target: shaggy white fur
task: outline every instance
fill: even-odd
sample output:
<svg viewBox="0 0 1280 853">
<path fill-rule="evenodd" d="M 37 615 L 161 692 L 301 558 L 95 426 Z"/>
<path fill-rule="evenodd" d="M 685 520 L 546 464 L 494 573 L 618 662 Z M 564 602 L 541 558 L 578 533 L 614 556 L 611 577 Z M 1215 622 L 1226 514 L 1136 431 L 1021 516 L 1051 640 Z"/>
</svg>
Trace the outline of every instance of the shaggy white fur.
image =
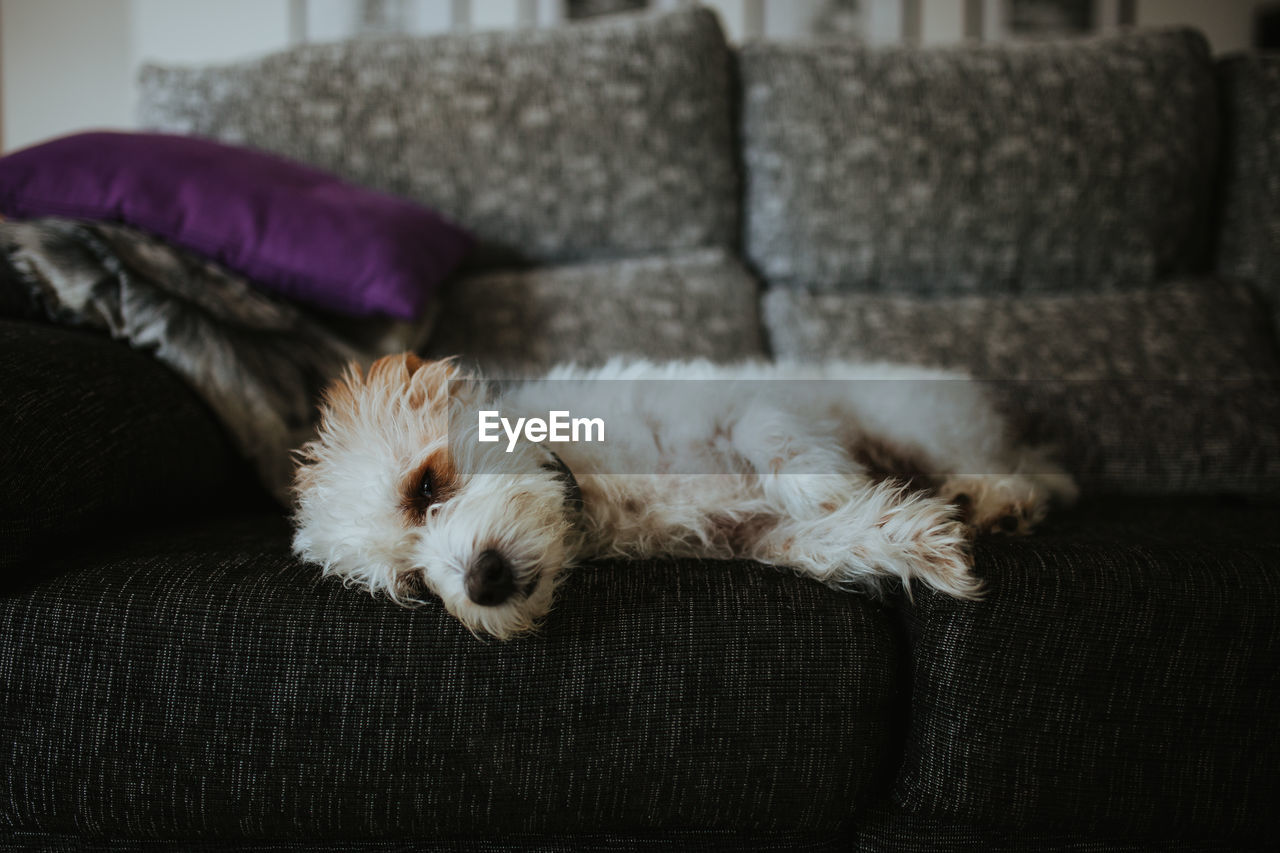
<svg viewBox="0 0 1280 853">
<path fill-rule="evenodd" d="M 381 359 L 366 374 L 353 367 L 327 394 L 318 438 L 305 446 L 296 478 L 296 552 L 331 574 L 408 604 L 425 585 L 469 629 L 504 639 L 531 629 L 548 612 L 562 570 L 590 558 L 670 556 L 745 558 L 784 567 L 838 588 L 875 586 L 884 578 L 917 581 L 954 596 L 976 597 L 981 586 L 970 570 L 968 539 L 979 532 L 1025 533 L 1044 516 L 1049 502 L 1074 500 L 1075 484 L 1039 451 L 1016 445 L 978 386 L 959 373 L 886 364 L 754 364 L 726 367 L 701 362 L 663 364 L 615 361 L 597 369 L 555 368 L 540 382 L 518 384 L 501 393 L 449 361 L 426 362 L 407 354 Z M 554 444 L 479 442 L 477 412 L 499 410 L 504 418 L 545 417 L 552 408 L 605 420 L 606 441 Z"/>
</svg>

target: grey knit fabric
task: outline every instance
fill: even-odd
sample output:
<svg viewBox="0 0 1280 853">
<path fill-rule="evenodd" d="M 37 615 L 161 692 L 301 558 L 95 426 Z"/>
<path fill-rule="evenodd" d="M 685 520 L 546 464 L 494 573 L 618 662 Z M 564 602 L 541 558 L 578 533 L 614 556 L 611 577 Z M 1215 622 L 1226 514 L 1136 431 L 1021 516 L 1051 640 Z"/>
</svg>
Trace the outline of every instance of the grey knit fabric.
<svg viewBox="0 0 1280 853">
<path fill-rule="evenodd" d="M 1221 86 L 1224 130 L 1222 177 L 1222 212 L 1218 243 L 1217 268 L 1220 273 L 1250 280 L 1269 296 L 1280 329 L 1280 56 L 1272 55 L 1236 56 L 1219 62 L 1218 75 Z"/>
<path fill-rule="evenodd" d="M 1275 709 L 1280 706 L 1280 533 L 1278 505 L 1209 500 L 1145 501 L 1117 498 L 1052 516 L 1034 537 L 1004 542 L 977 540 L 974 569 L 988 584 L 982 601 L 960 601 L 921 590 L 908 614 L 913 641 L 913 714 L 894 800 L 908 814 L 978 827 L 1112 835 L 1117 838 L 1234 839 L 1240 850 L 1280 836 L 1280 812 L 1274 806 L 1280 785 L 1280 739 L 1274 734 Z"/>
<path fill-rule="evenodd" d="M 1206 219 L 1216 163 L 1217 116 L 1214 78 L 1206 42 L 1192 31 L 1151 31 L 1073 42 L 952 47 L 875 49 L 835 42 L 748 45 L 742 52 L 744 162 L 746 170 L 746 253 L 771 283 L 830 289 L 959 293 L 1105 289 L 1132 286 L 1204 266 Z"/>
<path fill-rule="evenodd" d="M 101 837 L 193 840 L 491 838 L 524 834 L 707 832 L 835 833 L 886 778 L 902 713 L 902 649 L 885 606 L 782 571 L 748 563 L 651 560 L 602 564 L 573 571 L 540 633 L 505 643 L 479 641 L 434 601 L 406 610 L 321 577 L 290 554 L 288 523 L 282 516 L 202 518 L 149 534 L 144 530 L 64 549 L 48 563 L 53 578 L 28 593 L 0 598 L 0 766 L 6 768 L 0 827 Z"/>
<path fill-rule="evenodd" d="M 594 366 L 615 355 L 667 359 L 702 358 L 724 363 L 762 356 L 757 283 L 737 259 L 716 249 L 673 256 L 485 274 L 457 279 L 447 288 L 428 352 L 434 356 L 462 355 L 494 374 L 530 375 L 559 362 L 573 361 Z"/>
<path fill-rule="evenodd" d="M 1204 280 L 1127 293 L 1057 296 L 918 298 L 773 290 L 764 299 L 764 315 L 773 351 L 780 357 L 809 361 L 836 359 L 887 360 L 964 369 L 986 382 L 992 395 L 1026 440 L 1055 445 L 1086 491 L 1138 493 L 1272 493 L 1280 489 L 1280 363 L 1263 304 L 1244 286 Z"/>
<path fill-rule="evenodd" d="M 478 263 L 516 260 L 561 261 L 737 244 L 738 186 L 731 115 L 730 54 L 714 14 L 703 9 L 547 30 L 451 35 L 418 39 L 362 40 L 297 48 L 253 62 L 213 68 L 145 67 L 140 74 L 140 124 L 149 129 L 200 135 L 261 148 L 317 165 L 365 185 L 405 196 L 444 212 L 478 237 Z"/>
<path fill-rule="evenodd" d="M 772 347 L 779 356 L 809 361 L 838 358 L 883 359 L 968 369 L 976 378 L 999 380 L 1227 380 L 1276 378 L 1277 364 L 1273 336 L 1259 315 L 1262 304 L 1246 286 L 1214 280 L 1187 280 L 1127 293 L 1049 296 L 928 298 L 774 290 L 764 296 L 763 311 Z"/>
</svg>

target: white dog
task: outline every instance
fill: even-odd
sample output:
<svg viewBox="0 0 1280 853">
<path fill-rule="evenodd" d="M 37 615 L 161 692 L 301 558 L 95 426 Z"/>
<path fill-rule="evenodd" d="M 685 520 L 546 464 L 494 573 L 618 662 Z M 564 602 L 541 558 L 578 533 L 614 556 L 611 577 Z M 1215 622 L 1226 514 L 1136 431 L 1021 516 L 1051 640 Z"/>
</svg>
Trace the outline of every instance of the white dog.
<svg viewBox="0 0 1280 853">
<path fill-rule="evenodd" d="M 974 597 L 981 589 L 970 569 L 969 536 L 986 532 L 1023 533 L 1042 518 L 1050 501 L 1074 499 L 1073 481 L 1036 451 L 1014 445 L 978 386 L 957 373 L 890 365 L 758 365 L 719 367 L 703 362 L 662 365 L 614 362 L 594 371 L 566 367 L 501 393 L 449 360 L 428 362 L 406 354 L 381 359 L 365 374 L 354 367 L 328 391 L 317 439 L 304 446 L 297 476 L 296 552 L 344 579 L 408 604 L 425 585 L 469 629 L 504 639 L 533 628 L 550 608 L 561 571 L 589 558 L 673 556 L 750 559 L 792 570 L 838 588 L 874 585 L 883 578 L 918 581 L 957 597 Z M 574 442 L 565 416 L 572 412 L 582 433 Z"/>
</svg>

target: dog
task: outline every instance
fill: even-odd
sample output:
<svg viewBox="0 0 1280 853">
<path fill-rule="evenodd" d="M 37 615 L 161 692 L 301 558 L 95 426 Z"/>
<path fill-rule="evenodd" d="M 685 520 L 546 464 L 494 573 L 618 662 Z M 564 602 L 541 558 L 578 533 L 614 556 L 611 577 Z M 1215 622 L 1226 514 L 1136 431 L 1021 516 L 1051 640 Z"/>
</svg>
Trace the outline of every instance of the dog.
<svg viewBox="0 0 1280 853">
<path fill-rule="evenodd" d="M 744 558 L 791 570 L 841 590 L 918 582 L 953 597 L 976 598 L 983 588 L 971 569 L 970 540 L 980 534 L 1024 535 L 1043 519 L 1050 505 L 1075 499 L 1075 483 L 1040 450 L 1017 444 L 977 383 L 956 372 L 889 364 L 753 364 L 725 367 L 703 362 L 661 364 L 615 360 L 595 369 L 555 368 L 542 381 L 498 387 L 451 360 L 428 361 L 406 354 L 381 358 L 366 371 L 353 366 L 325 393 L 317 437 L 301 448 L 296 476 L 295 552 L 330 574 L 402 604 L 420 603 L 427 589 L 470 631 L 504 640 L 536 628 L 552 606 L 557 583 L 567 568 L 594 558 L 672 556 L 717 559 Z M 572 412 L 593 415 L 573 424 L 597 427 L 600 436 L 556 434 L 557 417 Z"/>
</svg>

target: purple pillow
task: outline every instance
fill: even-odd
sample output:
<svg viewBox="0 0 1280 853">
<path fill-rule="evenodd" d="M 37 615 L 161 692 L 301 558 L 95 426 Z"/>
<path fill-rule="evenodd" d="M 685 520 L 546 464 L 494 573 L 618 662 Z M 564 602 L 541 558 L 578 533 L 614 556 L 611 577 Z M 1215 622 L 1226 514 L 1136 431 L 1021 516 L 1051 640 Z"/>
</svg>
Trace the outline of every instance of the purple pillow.
<svg viewBox="0 0 1280 853">
<path fill-rule="evenodd" d="M 434 212 L 408 201 L 355 186 L 327 173 L 271 154 L 196 138 L 157 134 L 94 132 L 59 138 L 0 158 L 0 213 L 12 218 L 51 216 L 124 222 L 203 255 L 281 295 L 328 310 L 356 316 L 381 315 L 411 320 L 420 314 L 433 290 L 456 268 L 473 242 L 469 235 Z"/>
</svg>

